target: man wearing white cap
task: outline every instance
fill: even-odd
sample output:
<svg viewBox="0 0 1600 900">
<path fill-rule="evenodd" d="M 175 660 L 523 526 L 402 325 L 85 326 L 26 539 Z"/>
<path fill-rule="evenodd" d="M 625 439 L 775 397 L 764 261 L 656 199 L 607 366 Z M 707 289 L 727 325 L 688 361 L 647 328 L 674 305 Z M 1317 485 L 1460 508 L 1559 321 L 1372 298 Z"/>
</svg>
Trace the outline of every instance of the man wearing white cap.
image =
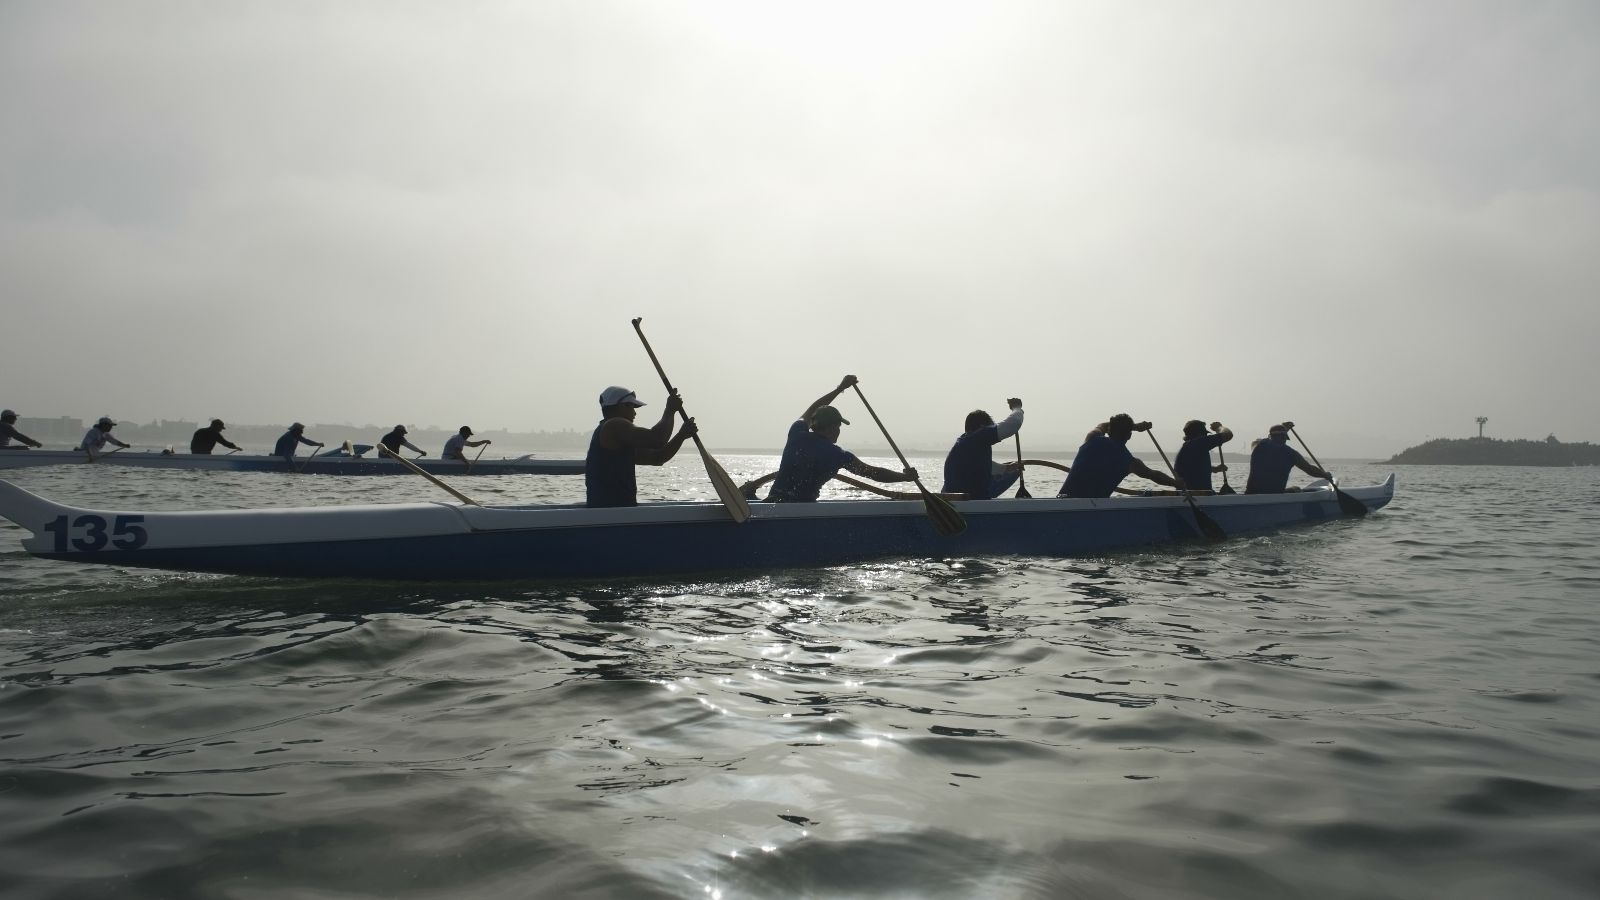
<svg viewBox="0 0 1600 900">
<path fill-rule="evenodd" d="M 7 409 L 0 413 L 0 449 L 28 449 L 42 446 L 42 444 L 20 433 L 14 426 L 18 418 L 18 414 L 12 410 Z M 13 444 L 13 439 L 19 443 Z"/>
<path fill-rule="evenodd" d="M 637 505 L 636 465 L 663 465 L 674 457 L 684 442 L 698 432 L 692 419 L 686 422 L 674 436 L 671 431 L 673 419 L 682 408 L 682 398 L 675 392 L 668 397 L 660 422 L 648 430 L 634 424 L 638 408 L 645 405 L 634 392 L 624 387 L 612 386 L 605 389 L 599 399 L 603 419 L 593 433 L 585 462 L 586 504 L 591 507 L 621 507 Z"/>
<path fill-rule="evenodd" d="M 98 456 L 107 443 L 115 444 L 119 449 L 126 448 L 130 446 L 111 435 L 111 430 L 117 423 L 107 416 L 102 416 L 86 433 L 78 449 L 86 451 L 92 459 Z"/>
</svg>

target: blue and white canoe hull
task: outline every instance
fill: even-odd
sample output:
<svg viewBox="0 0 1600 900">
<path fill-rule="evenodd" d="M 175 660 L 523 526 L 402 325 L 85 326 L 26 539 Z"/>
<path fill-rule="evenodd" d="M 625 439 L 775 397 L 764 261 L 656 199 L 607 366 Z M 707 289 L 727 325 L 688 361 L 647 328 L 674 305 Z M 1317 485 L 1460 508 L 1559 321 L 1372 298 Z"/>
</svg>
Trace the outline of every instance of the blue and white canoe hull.
<svg viewBox="0 0 1600 900">
<path fill-rule="evenodd" d="M 106 511 L 66 507 L 0 480 L 0 514 L 31 532 L 22 545 L 35 556 L 72 562 L 260 576 L 449 580 L 672 576 L 699 572 L 833 566 L 877 559 L 1002 555 L 1072 557 L 1129 547 L 1192 540 L 1198 535 L 1193 514 L 1180 496 L 972 501 L 954 503 L 969 525 L 958 537 L 940 537 L 916 500 L 842 500 L 803 504 L 753 504 L 751 520 L 736 525 L 718 502 L 655 503 L 621 510 L 569 506 L 483 507 L 438 503 L 192 512 Z M 1340 518 L 1343 514 L 1332 490 L 1324 488 L 1277 495 L 1236 495 L 1199 498 L 1202 508 L 1230 535 Z M 1344 490 L 1374 511 L 1393 499 L 1392 474 L 1382 484 Z"/>
<path fill-rule="evenodd" d="M 323 475 L 363 475 L 414 474 L 401 463 L 385 458 L 329 454 L 298 458 L 291 463 L 281 457 L 249 454 L 210 454 L 166 453 L 126 450 L 104 453 L 92 462 L 82 450 L 12 450 L 0 452 L 0 469 L 60 465 L 87 465 L 238 472 L 249 471 Z M 411 461 L 431 474 L 444 475 L 544 474 L 551 475 L 582 475 L 584 468 L 583 459 L 540 459 L 529 457 L 506 459 L 480 459 L 470 464 L 462 460 L 444 460 L 425 457 Z"/>
</svg>

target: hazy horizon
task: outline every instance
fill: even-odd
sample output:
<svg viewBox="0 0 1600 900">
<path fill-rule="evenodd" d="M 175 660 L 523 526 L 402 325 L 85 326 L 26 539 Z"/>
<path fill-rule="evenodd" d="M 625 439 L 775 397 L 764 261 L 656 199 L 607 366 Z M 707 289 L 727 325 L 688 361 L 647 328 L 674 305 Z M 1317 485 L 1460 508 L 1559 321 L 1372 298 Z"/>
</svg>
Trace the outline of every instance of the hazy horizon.
<svg viewBox="0 0 1600 900">
<path fill-rule="evenodd" d="M 1169 453 L 1185 419 L 1221 419 L 1247 440 L 1287 417 L 1322 457 L 1382 458 L 1433 437 L 1487 436 L 1600 442 L 1595 402 L 1563 395 L 1598 381 L 1600 189 L 1600 8 L 1588 3 L 1424 2 L 1402 4 L 1013 2 L 421 4 L 7 3 L 0 13 L 0 231 L 0 290 L 6 298 L 0 403 L 29 417 L 424 422 L 517 430 L 590 429 L 602 387 L 626 384 L 659 411 L 664 392 L 628 321 L 636 315 L 711 447 L 772 447 L 809 402 L 852 372 L 901 446 L 946 447 L 969 409 L 1025 399 L 1024 447 L 1073 447 L 1091 425 L 1121 410 L 1154 422 Z M 880 447 L 870 415 L 847 394 L 844 446 Z"/>
</svg>

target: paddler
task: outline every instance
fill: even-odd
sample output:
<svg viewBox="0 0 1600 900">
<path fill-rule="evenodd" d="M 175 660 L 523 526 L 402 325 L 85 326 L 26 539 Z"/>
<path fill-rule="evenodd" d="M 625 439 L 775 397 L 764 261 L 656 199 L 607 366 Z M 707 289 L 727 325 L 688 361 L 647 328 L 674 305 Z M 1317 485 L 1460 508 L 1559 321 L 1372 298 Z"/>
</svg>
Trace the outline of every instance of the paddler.
<svg viewBox="0 0 1600 900">
<path fill-rule="evenodd" d="M 837 445 L 843 425 L 850 424 L 831 403 L 842 393 L 855 385 L 859 379 L 847 374 L 836 388 L 815 400 L 789 428 L 778 472 L 767 500 L 773 502 L 814 502 L 819 498 L 822 487 L 842 468 L 862 477 L 886 483 L 912 481 L 918 476 L 915 469 L 907 468 L 899 472 L 866 464 L 853 454 Z"/>
<path fill-rule="evenodd" d="M 18 415 L 14 410 L 6 409 L 0 412 L 0 449 L 12 450 L 17 449 L 28 449 L 42 447 L 42 443 L 34 440 L 18 431 L 14 426 L 18 419 Z M 13 439 L 19 443 L 13 444 Z"/>
<path fill-rule="evenodd" d="M 985 410 L 974 410 L 966 416 L 963 433 L 958 437 L 948 454 L 944 466 L 944 484 L 940 492 L 960 494 L 968 500 L 984 500 L 996 498 L 1018 480 L 1022 470 L 1021 463 L 1014 461 L 998 465 L 993 459 L 992 446 L 1019 433 L 1024 417 L 1021 399 L 1011 398 L 1006 401 L 1011 411 L 1007 418 L 997 424 Z"/>
<path fill-rule="evenodd" d="M 220 444 L 237 452 L 240 447 L 224 438 L 221 433 L 225 428 L 224 422 L 219 419 L 212 419 L 208 427 L 196 430 L 191 438 L 191 454 L 210 455 L 216 445 Z"/>
<path fill-rule="evenodd" d="M 585 461 L 586 505 L 590 507 L 628 507 L 637 505 L 636 465 L 660 466 L 671 460 L 686 441 L 698 433 L 693 419 L 687 420 L 676 434 L 672 433 L 673 418 L 682 408 L 682 398 L 675 392 L 668 396 L 661 420 L 649 429 L 634 424 L 638 409 L 646 404 L 638 399 L 634 391 L 620 386 L 609 386 L 599 396 L 602 419 L 593 433 Z"/>
<path fill-rule="evenodd" d="M 1078 451 L 1058 496 L 1078 498 L 1109 498 L 1124 478 L 1131 474 L 1174 488 L 1183 489 L 1182 481 L 1152 468 L 1132 455 L 1126 446 L 1134 431 L 1148 431 L 1152 426 L 1149 421 L 1136 423 L 1127 413 L 1120 413 L 1090 432 Z"/>
<path fill-rule="evenodd" d="M 1249 474 L 1245 493 L 1250 494 L 1282 493 L 1288 491 L 1287 482 L 1293 468 L 1299 468 L 1313 477 L 1331 480 L 1332 476 L 1326 471 L 1305 460 L 1296 450 L 1288 445 L 1290 437 L 1289 432 L 1295 425 L 1291 421 L 1270 426 L 1267 438 L 1256 443 L 1251 453 Z"/>
<path fill-rule="evenodd" d="M 295 421 L 290 427 L 276 442 L 273 455 L 282 457 L 292 464 L 296 452 L 300 444 L 322 448 L 324 444 L 311 440 L 304 435 L 305 425 Z"/>
<path fill-rule="evenodd" d="M 452 436 L 446 441 L 441 455 L 441 459 L 454 460 L 466 460 L 464 449 L 469 446 L 478 447 L 492 443 L 490 439 L 470 440 L 474 432 L 467 426 L 462 426 L 457 434 Z"/>
<path fill-rule="evenodd" d="M 86 451 L 92 460 L 98 456 L 107 443 L 115 444 L 119 449 L 131 446 L 112 436 L 111 431 L 117 423 L 107 416 L 103 416 L 86 432 L 78 449 Z"/>
<path fill-rule="evenodd" d="M 408 432 L 405 425 L 396 425 L 394 429 L 380 439 L 380 444 L 388 450 L 391 455 L 397 455 L 402 446 L 407 448 L 421 456 L 426 456 L 426 452 L 409 441 L 406 437 Z"/>
</svg>

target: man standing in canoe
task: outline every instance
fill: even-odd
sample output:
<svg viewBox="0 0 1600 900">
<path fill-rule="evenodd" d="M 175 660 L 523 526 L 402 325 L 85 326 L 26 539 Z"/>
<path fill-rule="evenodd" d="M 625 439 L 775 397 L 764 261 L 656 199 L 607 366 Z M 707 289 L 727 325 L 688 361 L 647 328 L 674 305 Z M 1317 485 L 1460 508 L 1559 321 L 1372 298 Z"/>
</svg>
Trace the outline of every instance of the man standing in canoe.
<svg viewBox="0 0 1600 900">
<path fill-rule="evenodd" d="M 464 449 L 469 446 L 477 447 L 493 443 L 488 439 L 474 441 L 469 439 L 474 433 L 468 426 L 462 426 L 457 434 L 449 438 L 444 446 L 441 456 L 442 459 L 453 460 L 466 460 Z"/>
<path fill-rule="evenodd" d="M 1288 446 L 1289 431 L 1293 426 L 1293 422 L 1271 425 L 1267 438 L 1257 442 L 1251 454 L 1249 474 L 1245 494 L 1282 493 L 1286 491 L 1288 478 L 1293 468 L 1298 468 L 1315 478 L 1332 479 L 1331 474 L 1307 461 L 1293 448 Z"/>
<path fill-rule="evenodd" d="M 295 421 L 290 427 L 277 441 L 273 452 L 273 456 L 280 456 L 292 464 L 298 445 L 303 444 L 319 448 L 323 447 L 323 444 L 312 440 L 304 436 L 305 425 Z"/>
<path fill-rule="evenodd" d="M 216 445 L 220 444 L 236 451 L 242 448 L 224 438 L 221 433 L 226 427 L 221 419 L 212 419 L 208 427 L 199 429 L 193 434 L 191 442 L 191 453 L 207 455 L 212 453 Z"/>
<path fill-rule="evenodd" d="M 15 411 L 7 409 L 0 413 L 0 449 L 27 449 L 41 447 L 41 443 L 22 434 L 14 427 L 19 415 Z M 13 444 L 13 439 L 19 443 Z"/>
<path fill-rule="evenodd" d="M 426 452 L 406 439 L 407 429 L 404 425 L 397 425 L 393 430 L 380 439 L 380 444 L 386 448 L 390 454 L 397 455 L 401 447 L 403 446 L 422 456 L 426 456 Z"/>
<path fill-rule="evenodd" d="M 1134 474 L 1166 486 L 1183 489 L 1183 482 L 1153 469 L 1132 455 L 1126 446 L 1134 431 L 1147 431 L 1152 427 L 1150 422 L 1136 423 L 1127 413 L 1119 413 L 1101 427 L 1091 431 L 1077 453 L 1065 482 L 1057 496 L 1077 498 L 1108 498 L 1126 476 Z"/>
<path fill-rule="evenodd" d="M 1210 452 L 1233 438 L 1233 433 L 1219 422 L 1212 422 L 1210 428 L 1213 434 L 1207 434 L 1205 423 L 1200 420 L 1190 420 L 1183 428 L 1183 444 L 1176 455 L 1174 466 L 1177 476 L 1185 482 L 1189 490 L 1199 493 L 1212 493 L 1212 473 L 1226 470 L 1225 466 L 1212 467 Z"/>
<path fill-rule="evenodd" d="M 940 493 L 957 493 L 969 500 L 993 499 L 1009 488 L 1020 477 L 1021 465 L 1017 462 L 994 464 L 992 450 L 994 445 L 1018 433 L 1023 422 L 1024 415 L 1020 399 L 1012 398 L 1007 401 L 1012 413 L 998 424 L 985 410 L 975 410 L 966 416 L 964 433 L 957 438 L 944 463 L 944 484 Z"/>
<path fill-rule="evenodd" d="M 773 502 L 815 502 L 822 488 L 841 467 L 859 476 L 887 483 L 911 481 L 918 477 L 915 469 L 907 468 L 900 472 L 869 465 L 837 445 L 841 426 L 849 423 L 831 403 L 837 396 L 857 383 L 856 375 L 846 375 L 838 387 L 814 401 L 790 427 L 777 475 L 767 500 Z"/>
<path fill-rule="evenodd" d="M 624 387 L 610 385 L 598 398 L 603 418 L 592 435 L 585 462 L 586 505 L 590 507 L 628 507 L 637 505 L 636 465 L 662 466 L 674 457 L 684 442 L 698 433 L 693 418 L 686 421 L 676 434 L 672 434 L 673 419 L 682 408 L 682 398 L 675 392 L 668 396 L 661 420 L 648 430 L 634 424 L 638 409 L 646 404 L 639 400 L 634 392 Z"/>
<path fill-rule="evenodd" d="M 117 423 L 107 416 L 102 416 L 86 433 L 78 449 L 84 450 L 88 453 L 91 460 L 98 456 L 107 443 L 115 444 L 119 449 L 131 446 L 110 435 L 111 431 Z"/>
</svg>

